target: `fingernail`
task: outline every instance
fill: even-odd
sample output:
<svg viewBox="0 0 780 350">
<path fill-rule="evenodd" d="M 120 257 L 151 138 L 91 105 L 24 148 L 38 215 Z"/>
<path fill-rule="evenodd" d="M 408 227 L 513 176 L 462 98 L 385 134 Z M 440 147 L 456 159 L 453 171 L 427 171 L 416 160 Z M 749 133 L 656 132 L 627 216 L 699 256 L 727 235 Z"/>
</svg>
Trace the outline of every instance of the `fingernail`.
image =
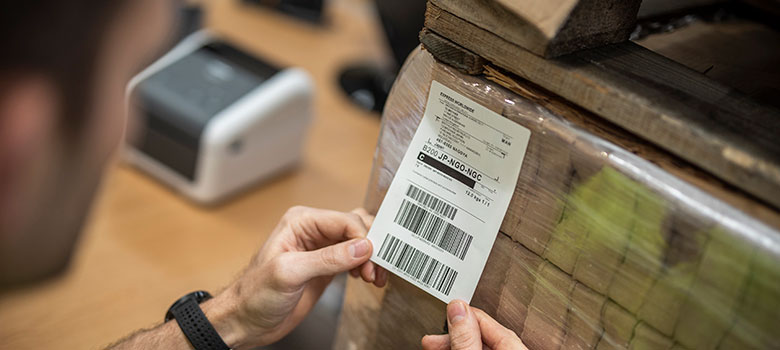
<svg viewBox="0 0 780 350">
<path fill-rule="evenodd" d="M 447 315 L 449 320 L 451 324 L 455 324 L 463 320 L 466 314 L 466 310 L 464 305 L 462 301 L 456 300 L 451 302 L 448 306 L 447 311 Z"/>
<path fill-rule="evenodd" d="M 372 282 L 376 281 L 376 276 L 377 276 L 375 268 L 372 268 L 370 276 L 370 281 Z"/>
<path fill-rule="evenodd" d="M 369 250 L 369 242 L 365 239 L 361 239 L 349 245 L 349 251 L 350 255 L 354 258 L 358 258 L 363 256 L 367 254 Z"/>
</svg>

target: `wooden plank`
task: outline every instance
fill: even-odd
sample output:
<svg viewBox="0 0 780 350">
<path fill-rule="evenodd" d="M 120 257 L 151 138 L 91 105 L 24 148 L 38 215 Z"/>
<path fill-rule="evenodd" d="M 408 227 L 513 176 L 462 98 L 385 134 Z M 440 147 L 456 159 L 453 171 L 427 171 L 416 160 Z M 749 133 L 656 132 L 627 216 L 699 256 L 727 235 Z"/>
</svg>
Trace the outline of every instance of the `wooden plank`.
<svg viewBox="0 0 780 350">
<path fill-rule="evenodd" d="M 497 288 L 490 288 L 483 294 L 491 294 L 499 301 L 498 308 L 494 314 L 497 321 L 520 335 L 524 332 L 529 310 L 539 276 L 538 272 L 543 263 L 542 259 L 524 247 L 513 242 L 501 233 L 496 243 L 510 246 L 501 250 L 511 252 L 510 259 L 506 262 L 508 265 L 505 280 L 500 282 Z"/>
<path fill-rule="evenodd" d="M 678 213 L 670 211 L 671 215 L 681 215 L 670 219 L 672 229 L 670 229 L 671 236 L 667 238 L 668 244 L 664 259 L 665 268 L 660 273 L 644 299 L 638 313 L 638 317 L 667 336 L 672 336 L 683 306 L 687 299 L 691 286 L 695 280 L 702 249 L 706 244 L 709 237 L 697 227 L 686 228 L 683 216 Z"/>
<path fill-rule="evenodd" d="M 780 17 L 780 3 L 776 0 L 742 0 L 745 2 L 771 16 Z"/>
<path fill-rule="evenodd" d="M 587 223 L 587 237 L 582 241 L 581 248 L 573 273 L 574 278 L 601 294 L 606 294 L 615 272 L 623 258 L 627 244 L 632 233 L 635 222 L 644 220 L 643 213 L 635 212 L 637 199 L 635 193 L 641 188 L 633 181 L 611 168 L 605 168 L 603 171 L 593 176 L 577 188 L 578 191 L 591 192 L 585 196 L 590 200 L 579 200 L 569 199 L 569 202 L 581 212 L 579 220 Z"/>
<path fill-rule="evenodd" d="M 516 247 L 506 235 L 499 234 L 494 245 L 479 282 L 471 302 L 472 305 L 481 309 L 491 315 L 497 315 L 501 301 L 500 295 L 496 296 L 496 291 L 501 289 L 509 282 L 507 277 L 514 266 L 518 265 L 514 259 Z M 520 283 L 516 288 L 523 289 L 531 289 L 531 287 Z M 523 313 L 517 312 L 513 312 L 513 317 L 521 317 Z M 527 278 L 523 278 L 521 283 L 526 282 Z M 517 322 L 522 327 L 522 321 Z"/>
<path fill-rule="evenodd" d="M 637 16 L 641 19 L 642 18 L 661 16 L 672 13 L 678 13 L 682 10 L 722 3 L 724 3 L 728 0 L 643 0 Z"/>
<path fill-rule="evenodd" d="M 663 238 L 665 234 L 662 223 L 667 214 L 667 202 L 648 192 L 644 193 L 637 192 L 637 199 L 635 213 L 640 213 L 641 220 L 634 220 L 633 231 L 627 246 L 624 258 L 617 270 L 609 288 L 608 294 L 612 300 L 624 307 L 630 312 L 636 313 L 659 272 L 662 267 L 663 255 L 666 244 Z"/>
<path fill-rule="evenodd" d="M 627 40 L 634 27 L 640 0 L 462 0 L 430 0 L 434 4 L 466 20 L 499 35 L 514 44 L 524 48 L 541 57 L 555 57 L 584 49 Z"/>
<path fill-rule="evenodd" d="M 662 350 L 671 349 L 673 345 L 673 341 L 659 333 L 653 328 L 644 323 L 639 323 L 635 329 L 634 334 L 629 347 L 630 350 Z"/>
<path fill-rule="evenodd" d="M 780 273 L 776 257 L 763 249 L 759 248 L 753 256 L 750 266 L 750 275 L 747 287 L 743 292 L 740 304 L 737 309 L 738 318 L 727 334 L 721 341 L 718 347 L 720 349 L 780 349 L 780 337 L 777 332 L 777 326 L 780 322 Z"/>
<path fill-rule="evenodd" d="M 776 108 L 780 107 L 780 101 L 777 97 L 780 90 L 780 48 L 780 31 L 761 23 L 743 19 L 731 19 L 724 21 L 697 21 L 686 26 L 670 32 L 651 35 L 637 41 L 638 44 L 688 67 L 724 85 L 734 88 L 761 103 L 771 105 Z"/>
<path fill-rule="evenodd" d="M 446 305 L 426 292 L 397 276 L 390 274 L 386 293 L 382 302 L 382 307 L 379 313 L 377 331 L 373 340 L 367 348 L 382 349 L 401 349 L 416 348 L 420 346 L 420 342 L 423 336 L 429 334 L 445 334 L 444 326 L 446 321 Z"/>
<path fill-rule="evenodd" d="M 606 298 L 602 295 L 595 292 L 583 284 L 578 283 L 573 290 L 569 307 L 567 323 L 567 332 L 561 349 L 591 349 L 596 346 L 603 332 L 603 326 L 601 322 L 601 312 Z"/>
<path fill-rule="evenodd" d="M 604 324 L 604 333 L 597 346 L 596 349 L 600 350 L 617 349 L 625 349 L 629 346 L 634 328 L 637 322 L 636 318 L 630 313 L 618 305 L 611 301 L 607 301 L 604 306 L 602 316 L 602 321 Z"/>
<path fill-rule="evenodd" d="M 522 341 L 531 349 L 558 349 L 562 345 L 566 331 L 566 322 L 570 292 L 574 289 L 575 282 L 572 277 L 548 262 L 544 262 L 540 269 L 535 284 L 533 297 L 528 306 L 528 312 L 521 335 Z"/>
<path fill-rule="evenodd" d="M 420 34 L 420 41 L 424 48 L 433 53 L 436 58 L 454 67 L 463 73 L 471 75 L 481 74 L 488 61 L 480 56 L 462 48 L 461 46 L 455 44 L 443 37 L 424 28 Z"/>
<path fill-rule="evenodd" d="M 677 341 L 691 349 L 716 349 L 726 332 L 733 322 L 737 304 L 741 293 L 747 283 L 750 264 L 754 247 L 746 244 L 732 235 L 727 234 L 719 230 L 715 230 L 699 264 L 697 276 L 691 288 L 690 295 L 682 309 L 674 334 Z"/>
<path fill-rule="evenodd" d="M 333 345 L 333 349 L 363 349 L 370 348 L 374 341 L 373 337 L 377 332 L 379 317 L 385 290 L 375 287 L 355 278 L 348 278 L 345 290 L 344 301 L 338 327 L 335 341 Z"/>
<path fill-rule="evenodd" d="M 700 167 L 731 184 L 775 206 L 780 209 L 780 146 L 780 111 L 754 102 L 737 91 L 719 84 L 692 70 L 630 42 L 583 51 L 554 60 L 546 60 L 429 2 L 425 27 L 502 67 L 590 111 Z"/>
</svg>

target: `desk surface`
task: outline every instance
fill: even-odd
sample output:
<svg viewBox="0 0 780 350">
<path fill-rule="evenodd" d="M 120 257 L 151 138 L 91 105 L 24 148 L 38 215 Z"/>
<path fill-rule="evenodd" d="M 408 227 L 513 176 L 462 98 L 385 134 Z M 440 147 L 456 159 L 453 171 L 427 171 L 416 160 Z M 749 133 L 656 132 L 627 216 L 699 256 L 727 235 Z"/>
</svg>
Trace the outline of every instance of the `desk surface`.
<svg viewBox="0 0 780 350">
<path fill-rule="evenodd" d="M 268 11 L 244 6 L 237 1 L 212 1 L 207 6 L 207 25 L 247 49 L 277 64 L 302 66 L 312 73 L 316 85 L 315 116 L 302 165 L 292 172 L 262 185 L 226 204 L 212 209 L 203 209 L 190 204 L 138 171 L 117 165 L 109 171 L 72 265 L 63 277 L 0 297 L 0 348 L 17 349 L 35 348 L 86 349 L 102 347 L 137 329 L 157 325 L 172 301 L 190 291 L 200 289 L 216 291 L 230 282 L 264 240 L 286 209 L 297 204 L 346 210 L 360 206 L 365 190 L 379 128 L 378 116 L 355 108 L 339 90 L 337 79 L 340 68 L 350 63 L 365 61 L 388 62 L 372 4 L 363 0 L 336 0 L 329 2 L 328 23 L 321 28 Z"/>
</svg>

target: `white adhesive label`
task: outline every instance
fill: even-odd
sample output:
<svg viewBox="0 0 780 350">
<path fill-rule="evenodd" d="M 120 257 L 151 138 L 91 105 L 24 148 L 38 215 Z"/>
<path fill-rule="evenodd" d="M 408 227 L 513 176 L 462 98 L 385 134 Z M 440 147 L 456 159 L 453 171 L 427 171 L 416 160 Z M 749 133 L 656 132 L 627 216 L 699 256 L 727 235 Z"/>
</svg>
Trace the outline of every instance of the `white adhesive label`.
<svg viewBox="0 0 780 350">
<path fill-rule="evenodd" d="M 447 303 L 455 298 L 470 302 L 513 194 L 531 133 L 530 131 L 433 80 L 424 115 L 395 176 L 368 235 L 374 246 L 371 260 Z"/>
</svg>

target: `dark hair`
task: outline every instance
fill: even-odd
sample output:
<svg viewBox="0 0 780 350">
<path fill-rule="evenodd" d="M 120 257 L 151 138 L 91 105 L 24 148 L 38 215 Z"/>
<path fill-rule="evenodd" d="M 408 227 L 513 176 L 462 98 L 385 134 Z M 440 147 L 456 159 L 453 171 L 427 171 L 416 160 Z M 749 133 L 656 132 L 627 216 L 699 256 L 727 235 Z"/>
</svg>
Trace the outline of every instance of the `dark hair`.
<svg viewBox="0 0 780 350">
<path fill-rule="evenodd" d="M 67 133 L 76 133 L 81 127 L 91 91 L 96 60 L 109 24 L 117 16 L 120 7 L 128 0 L 5 0 L 0 7 L 0 94 L 4 93 L 6 83 L 17 76 L 27 74 L 39 74 L 51 80 L 59 91 L 62 99 L 61 126 Z"/>
</svg>

